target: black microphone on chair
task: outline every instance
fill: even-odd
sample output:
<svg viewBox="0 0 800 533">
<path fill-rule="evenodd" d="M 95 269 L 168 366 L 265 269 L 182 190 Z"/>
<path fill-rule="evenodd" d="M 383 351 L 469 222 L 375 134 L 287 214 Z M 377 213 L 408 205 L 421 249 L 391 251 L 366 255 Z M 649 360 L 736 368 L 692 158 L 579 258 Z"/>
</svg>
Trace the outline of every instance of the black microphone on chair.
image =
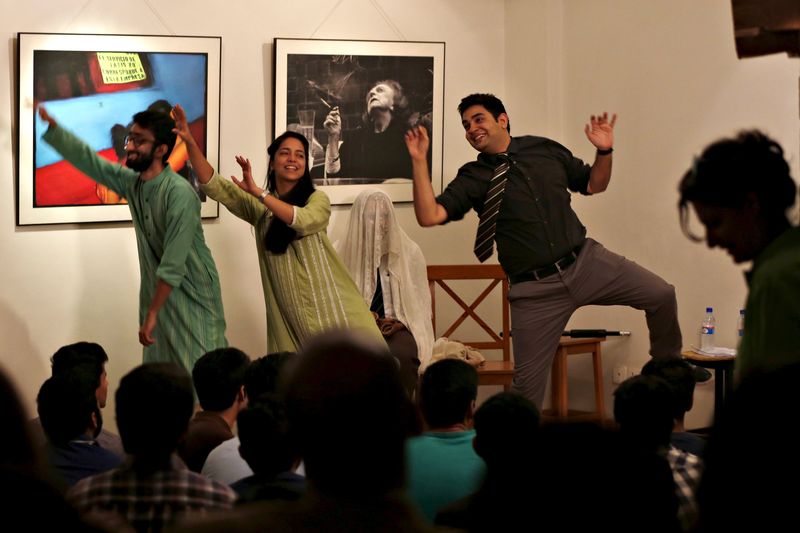
<svg viewBox="0 0 800 533">
<path fill-rule="evenodd" d="M 565 330 L 561 335 L 566 337 L 577 338 L 605 337 L 612 336 L 630 336 L 632 332 L 628 331 L 611 330 L 599 329 L 573 329 L 569 330 Z"/>
</svg>

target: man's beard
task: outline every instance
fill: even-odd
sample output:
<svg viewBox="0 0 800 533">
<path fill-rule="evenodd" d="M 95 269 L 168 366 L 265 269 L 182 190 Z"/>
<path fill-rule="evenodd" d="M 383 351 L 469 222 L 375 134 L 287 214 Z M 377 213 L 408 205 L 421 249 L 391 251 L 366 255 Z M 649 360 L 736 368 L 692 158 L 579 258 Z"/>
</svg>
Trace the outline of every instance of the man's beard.
<svg viewBox="0 0 800 533">
<path fill-rule="evenodd" d="M 147 154 L 144 154 L 140 152 L 136 152 L 137 156 L 135 160 L 131 160 L 129 155 L 126 159 L 125 165 L 129 168 L 135 171 L 139 172 L 143 172 L 147 170 L 151 166 L 154 159 L 154 149 Z"/>
</svg>

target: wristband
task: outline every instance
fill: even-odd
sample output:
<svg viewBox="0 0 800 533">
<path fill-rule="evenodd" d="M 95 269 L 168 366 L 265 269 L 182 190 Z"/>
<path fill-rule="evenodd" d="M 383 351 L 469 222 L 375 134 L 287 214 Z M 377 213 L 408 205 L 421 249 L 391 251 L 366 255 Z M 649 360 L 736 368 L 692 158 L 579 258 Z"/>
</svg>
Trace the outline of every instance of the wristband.
<svg viewBox="0 0 800 533">
<path fill-rule="evenodd" d="M 258 195 L 258 197 L 263 204 L 265 198 L 270 194 L 268 190 L 266 189 L 264 189 L 261 194 Z"/>
<path fill-rule="evenodd" d="M 596 150 L 597 155 L 603 155 L 601 156 L 609 155 L 614 151 L 613 147 L 610 147 L 610 148 L 602 150 L 601 149 L 597 149 L 597 152 Z"/>
</svg>

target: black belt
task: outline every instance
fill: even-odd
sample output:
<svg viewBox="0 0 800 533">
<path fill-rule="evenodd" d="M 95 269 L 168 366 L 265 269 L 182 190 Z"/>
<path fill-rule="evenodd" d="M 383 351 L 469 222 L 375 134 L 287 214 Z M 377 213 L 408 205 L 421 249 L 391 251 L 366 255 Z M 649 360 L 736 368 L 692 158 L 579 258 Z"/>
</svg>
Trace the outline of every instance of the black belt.
<svg viewBox="0 0 800 533">
<path fill-rule="evenodd" d="M 566 255 L 552 264 L 525 272 L 508 276 L 510 283 L 513 284 L 530 281 L 537 281 L 545 278 L 565 270 L 576 261 L 582 247 L 583 242 Z"/>
</svg>

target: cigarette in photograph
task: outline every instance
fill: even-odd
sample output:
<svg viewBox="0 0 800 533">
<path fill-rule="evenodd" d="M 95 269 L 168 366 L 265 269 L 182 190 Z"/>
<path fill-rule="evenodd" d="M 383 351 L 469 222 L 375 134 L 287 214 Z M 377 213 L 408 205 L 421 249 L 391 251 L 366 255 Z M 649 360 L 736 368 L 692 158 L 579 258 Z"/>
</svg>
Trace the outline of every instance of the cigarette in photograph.
<svg viewBox="0 0 800 533">
<path fill-rule="evenodd" d="M 325 106 L 329 108 L 329 109 L 333 109 L 333 108 L 327 101 L 320 97 L 319 98 Z"/>
</svg>

